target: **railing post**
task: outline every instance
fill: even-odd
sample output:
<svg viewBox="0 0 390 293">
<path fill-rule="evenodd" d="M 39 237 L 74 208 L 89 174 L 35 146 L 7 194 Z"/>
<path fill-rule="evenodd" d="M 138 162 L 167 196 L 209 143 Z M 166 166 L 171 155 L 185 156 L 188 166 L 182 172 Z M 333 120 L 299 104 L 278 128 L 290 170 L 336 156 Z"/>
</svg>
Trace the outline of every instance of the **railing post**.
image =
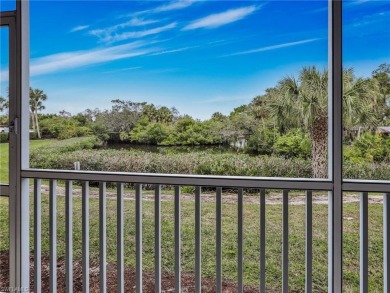
<svg viewBox="0 0 390 293">
<path fill-rule="evenodd" d="M 10 49 L 9 84 L 10 105 L 9 106 L 9 120 L 13 122 L 15 127 L 10 137 L 10 203 L 9 207 L 10 211 L 10 258 L 9 262 L 10 266 L 10 287 L 14 290 L 28 292 L 30 280 L 29 273 L 29 180 L 21 177 L 21 171 L 29 167 L 29 0 L 16 0 L 16 11 L 15 26 L 10 26 Z"/>
<path fill-rule="evenodd" d="M 342 149 L 343 125 L 342 118 L 342 109 L 343 103 L 342 98 L 343 94 L 342 83 L 342 5 L 342 0 L 328 0 L 328 5 L 329 9 L 328 14 L 328 30 L 329 34 L 328 61 L 328 134 L 328 169 L 329 179 L 332 180 L 333 186 L 332 190 L 329 194 L 329 225 L 328 229 L 329 233 L 328 254 L 328 291 L 333 293 L 342 292 L 342 195 L 342 162 L 343 158 Z"/>
<path fill-rule="evenodd" d="M 390 270 L 389 265 L 390 267 L 390 193 L 386 193 L 384 194 L 383 203 L 383 238 L 384 248 L 383 246 L 384 254 L 384 263 L 383 261 L 384 269 L 384 292 L 386 293 L 390 291 Z"/>
<path fill-rule="evenodd" d="M 360 196 L 360 293 L 364 293 L 368 292 L 368 192 L 362 192 Z"/>
<path fill-rule="evenodd" d="M 305 293 L 312 293 L 312 260 L 313 256 L 312 251 L 312 246 L 313 242 L 312 239 L 313 233 L 312 228 L 313 222 L 312 191 L 306 191 L 306 224 L 305 222 L 306 227 L 305 248 L 305 263 L 306 261 L 305 270 Z"/>
</svg>

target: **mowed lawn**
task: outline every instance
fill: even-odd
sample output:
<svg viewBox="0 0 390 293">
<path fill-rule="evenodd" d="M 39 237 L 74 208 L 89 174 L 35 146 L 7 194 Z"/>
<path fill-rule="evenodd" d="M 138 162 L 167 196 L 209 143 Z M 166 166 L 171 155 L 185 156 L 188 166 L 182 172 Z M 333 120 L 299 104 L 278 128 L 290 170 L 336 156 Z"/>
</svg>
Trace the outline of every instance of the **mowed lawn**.
<svg viewBox="0 0 390 293">
<path fill-rule="evenodd" d="M 9 181 L 8 177 L 9 173 L 8 171 L 9 161 L 9 144 L 7 143 L 0 143 L 0 183 L 8 183 Z M 48 139 L 44 139 L 46 140 L 31 140 L 30 143 L 30 147 L 31 149 L 35 149 L 40 147 L 44 147 L 57 140 Z"/>
<path fill-rule="evenodd" d="M 289 283 L 292 292 L 303 292 L 305 276 L 305 205 L 289 205 Z M 278 204 L 266 206 L 266 278 L 267 288 L 281 291 L 282 261 L 282 206 Z M 359 292 L 359 203 L 346 203 L 344 207 L 344 292 Z M 327 269 L 328 205 L 316 203 L 313 207 L 313 272 L 314 292 L 327 292 Z M 246 285 L 258 285 L 260 256 L 259 251 L 259 242 L 260 228 L 258 203 L 244 203 L 244 277 Z M 382 204 L 369 204 L 369 292 L 383 292 L 383 277 Z M 223 236 L 223 278 L 235 282 L 237 277 L 237 203 L 225 201 L 223 205 Z M 215 278 L 215 202 L 202 201 L 202 276 Z M 194 217 L 195 205 L 193 200 L 182 200 L 182 267 L 184 272 L 194 272 Z M 165 199 L 162 203 L 162 270 L 170 273 L 174 273 L 174 202 Z M 143 259 L 145 271 L 153 271 L 154 241 L 154 202 L 150 198 L 143 201 Z M 124 204 L 125 230 L 124 245 L 126 266 L 135 267 L 135 202 L 131 199 L 127 199 Z M 107 256 L 110 263 L 116 263 L 116 199 L 108 197 L 107 206 Z M 90 247 L 91 257 L 95 262 L 99 260 L 99 199 L 93 196 L 90 200 Z M 75 197 L 73 216 L 74 258 L 80 260 L 82 256 L 81 249 L 82 230 L 81 223 L 81 197 Z M 65 199 L 61 194 L 58 198 L 58 231 L 58 258 L 65 257 Z M 49 254 L 49 199 L 47 194 L 42 195 L 42 248 L 44 256 Z M 5 198 L 0 198 L 2 209 L 0 227 L 0 250 L 8 250 L 7 206 L 9 201 Z M 31 226 L 31 235 L 30 246 L 33 253 L 33 226 Z M 128 189 L 127 195 L 134 192 Z M 31 214 L 31 223 L 35 215 Z"/>
</svg>

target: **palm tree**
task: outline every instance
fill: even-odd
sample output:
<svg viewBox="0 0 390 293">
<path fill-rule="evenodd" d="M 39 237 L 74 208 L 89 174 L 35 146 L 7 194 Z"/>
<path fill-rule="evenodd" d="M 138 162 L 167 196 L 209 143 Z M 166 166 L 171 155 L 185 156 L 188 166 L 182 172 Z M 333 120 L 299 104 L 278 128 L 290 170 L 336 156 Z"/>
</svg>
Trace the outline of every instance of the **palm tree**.
<svg viewBox="0 0 390 293">
<path fill-rule="evenodd" d="M 43 105 L 43 101 L 46 101 L 47 97 L 47 96 L 42 90 L 38 89 L 34 89 L 30 88 L 30 113 L 34 130 L 37 132 L 38 138 L 41 138 L 41 135 L 38 120 L 38 111 L 45 109 L 45 106 Z"/>
<path fill-rule="evenodd" d="M 328 121 L 328 74 L 325 69 L 322 73 L 314 67 L 305 67 L 300 71 L 298 79 L 291 77 L 287 77 L 281 80 L 277 87 L 268 92 L 270 114 L 282 130 L 288 127 L 303 127 L 309 132 L 311 140 L 312 171 L 315 178 L 324 178 L 328 177 L 327 170 Z M 352 69 L 344 70 L 343 79 L 343 90 L 344 126 L 369 125 L 375 123 L 374 118 L 373 111 L 376 100 L 376 93 L 369 79 L 355 78 Z"/>
<path fill-rule="evenodd" d="M 173 115 L 168 107 L 163 106 L 157 110 L 156 115 L 157 122 L 164 123 L 169 123 L 173 121 Z"/>
</svg>

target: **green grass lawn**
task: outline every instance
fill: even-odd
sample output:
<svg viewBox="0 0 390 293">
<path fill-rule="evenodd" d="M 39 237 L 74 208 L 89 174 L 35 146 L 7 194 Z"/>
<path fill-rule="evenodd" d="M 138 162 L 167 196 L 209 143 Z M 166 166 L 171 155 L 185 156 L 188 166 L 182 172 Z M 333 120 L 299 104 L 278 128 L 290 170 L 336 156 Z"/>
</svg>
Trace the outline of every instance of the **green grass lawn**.
<svg viewBox="0 0 390 293">
<path fill-rule="evenodd" d="M 303 292 L 305 276 L 305 206 L 291 205 L 289 213 L 290 226 L 289 235 L 289 274 L 290 289 L 294 292 Z M 344 204 L 344 216 L 349 218 L 344 223 L 344 292 L 359 292 L 359 205 L 355 203 Z M 267 205 L 266 216 L 267 241 L 266 256 L 266 276 L 267 288 L 281 291 L 282 231 L 282 205 Z M 327 292 L 327 227 L 328 205 L 313 205 L 313 280 L 314 292 Z M 259 204 L 244 203 L 244 276 L 246 285 L 258 285 L 259 267 Z M 383 276 L 382 245 L 382 204 L 370 204 L 369 209 L 369 292 L 383 292 L 382 281 Z M 223 203 L 223 275 L 225 279 L 235 281 L 237 276 L 237 205 L 233 203 Z M 210 277 L 215 277 L 215 202 L 202 202 L 202 275 Z M 193 201 L 183 201 L 182 206 L 182 267 L 184 272 L 194 272 L 194 213 L 195 207 Z M 162 270 L 173 274 L 174 266 L 174 206 L 172 201 L 162 201 Z M 143 200 L 143 252 L 144 270 L 153 271 L 154 233 L 154 201 Z M 126 200 L 124 208 L 125 220 L 125 265 L 135 267 L 135 205 L 133 200 Z M 107 256 L 109 262 L 116 263 L 116 199 L 109 198 L 107 204 Z M 97 198 L 90 198 L 90 251 L 92 259 L 99 260 L 99 210 Z M 74 259 L 81 259 L 81 200 L 78 196 L 74 201 Z M 65 199 L 61 195 L 58 199 L 58 257 L 62 258 L 65 254 Z M 47 194 L 42 196 L 42 251 L 45 256 L 49 251 L 49 203 Z M 0 250 L 8 250 L 7 198 L 0 198 L 2 207 L 0 227 Z M 31 251 L 33 251 L 33 226 L 31 226 Z M 31 224 L 34 218 L 31 214 Z"/>
<path fill-rule="evenodd" d="M 3 183 L 8 183 L 9 181 L 8 177 L 9 153 L 9 144 L 7 143 L 0 143 L 0 182 Z M 46 139 L 44 140 L 31 140 L 30 143 L 30 148 L 33 149 L 46 146 L 57 140 L 50 139 Z"/>
</svg>

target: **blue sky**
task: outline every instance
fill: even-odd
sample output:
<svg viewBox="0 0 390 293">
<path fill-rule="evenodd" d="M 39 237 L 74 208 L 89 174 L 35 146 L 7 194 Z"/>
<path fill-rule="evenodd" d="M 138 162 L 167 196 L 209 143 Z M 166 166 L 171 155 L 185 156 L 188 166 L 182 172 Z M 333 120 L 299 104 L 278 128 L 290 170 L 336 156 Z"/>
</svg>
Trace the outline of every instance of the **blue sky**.
<svg viewBox="0 0 390 293">
<path fill-rule="evenodd" d="M 194 1 L 190 0 L 170 1 L 33 1 L 31 3 L 31 87 L 43 89 L 47 93 L 46 112 L 54 113 L 64 109 L 74 114 L 88 108 L 110 108 L 111 99 L 126 99 L 136 101 L 146 101 L 158 105 L 175 106 L 179 111 L 206 120 L 214 112 L 218 111 L 227 114 L 235 107 L 248 102 L 286 75 L 295 75 L 303 66 L 314 65 L 324 69 L 327 65 L 327 1 Z M 390 61 L 390 1 L 345 1 L 344 8 L 344 67 L 354 67 L 357 75 L 368 76 L 379 64 Z M 1 77 L 1 95 L 5 94 L 6 82 L 5 34 L 2 28 Z M 13 4 L 2 1 L 1 10 L 5 10 Z"/>
</svg>

